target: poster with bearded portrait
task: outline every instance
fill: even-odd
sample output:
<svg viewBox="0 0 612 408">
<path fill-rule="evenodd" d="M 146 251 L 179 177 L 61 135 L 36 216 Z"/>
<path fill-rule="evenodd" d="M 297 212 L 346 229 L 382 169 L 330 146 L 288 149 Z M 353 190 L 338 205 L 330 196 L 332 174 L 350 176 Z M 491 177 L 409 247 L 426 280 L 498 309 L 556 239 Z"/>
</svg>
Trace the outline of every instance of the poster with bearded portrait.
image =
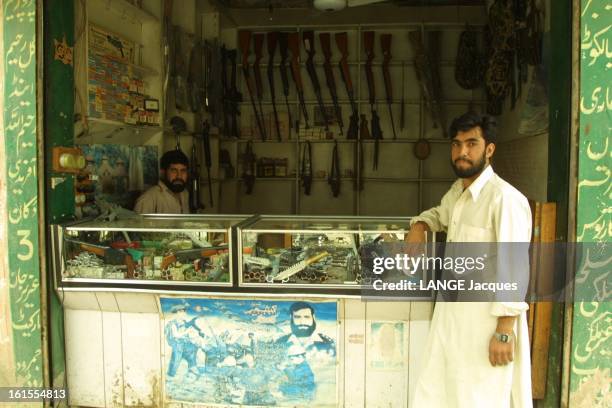
<svg viewBox="0 0 612 408">
<path fill-rule="evenodd" d="M 290 407 L 297 406 L 336 407 L 338 398 L 337 377 L 338 301 L 230 299 L 221 299 L 162 297 L 159 302 L 163 315 L 163 346 L 162 364 L 164 375 L 165 401 L 248 406 L 273 406 Z"/>
</svg>

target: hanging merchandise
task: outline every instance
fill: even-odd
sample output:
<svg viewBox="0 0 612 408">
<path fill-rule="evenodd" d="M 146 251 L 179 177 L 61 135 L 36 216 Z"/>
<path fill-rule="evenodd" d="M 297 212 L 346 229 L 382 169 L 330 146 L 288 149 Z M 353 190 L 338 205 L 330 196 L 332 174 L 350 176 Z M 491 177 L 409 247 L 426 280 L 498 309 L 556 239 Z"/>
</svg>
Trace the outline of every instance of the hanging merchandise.
<svg viewBox="0 0 612 408">
<path fill-rule="evenodd" d="M 183 37 L 182 29 L 178 26 L 174 26 L 173 35 L 174 60 L 173 61 L 173 79 L 176 110 L 183 111 L 187 110 L 187 104 L 186 71 L 187 67 L 184 59 L 182 47 Z"/>
<path fill-rule="evenodd" d="M 226 137 L 230 137 L 239 138 L 240 134 L 238 128 L 238 121 L 237 116 L 240 115 L 239 105 L 242 100 L 242 94 L 238 91 L 236 83 L 236 50 L 227 50 L 223 45 L 220 50 L 221 56 L 221 77 L 223 96 L 223 110 L 224 132 Z M 230 77 L 228 80 L 228 63 L 231 69 Z"/>
<path fill-rule="evenodd" d="M 280 72 L 283 89 L 284 98 L 287 111 L 289 125 L 289 129 L 288 138 L 292 137 L 291 136 L 291 128 L 295 125 L 292 121 L 291 115 L 291 111 L 288 100 L 289 92 L 289 82 L 287 69 L 288 49 L 288 33 L 284 32 L 279 32 L 278 35 L 279 47 L 279 51 L 281 56 L 279 68 Z M 297 120 L 295 124 L 297 131 Z"/>
<path fill-rule="evenodd" d="M 267 74 L 272 106 L 273 110 L 275 126 L 278 141 L 281 141 L 281 133 L 278 112 L 277 112 L 275 91 L 274 80 L 274 58 L 276 50 L 278 39 L 278 32 L 269 32 L 266 37 L 267 41 L 268 59 Z M 289 124 L 289 130 L 292 125 Z"/>
<path fill-rule="evenodd" d="M 229 151 L 225 149 L 221 149 L 219 153 L 219 166 L 223 171 L 224 179 L 232 179 L 235 175 L 235 169 L 231 161 L 231 157 Z"/>
<path fill-rule="evenodd" d="M 331 63 L 331 37 L 329 33 L 320 33 L 319 36 L 322 50 L 325 60 L 323 64 L 324 71 L 329 92 L 333 103 L 337 121 L 340 131 L 341 137 L 344 133 L 342 116 L 337 94 L 335 80 Z"/>
<path fill-rule="evenodd" d="M 543 26 L 543 13 L 537 6 L 535 0 L 530 0 L 529 11 L 527 17 L 526 39 L 523 45 L 527 63 L 531 65 L 539 65 L 542 61 L 542 48 Z"/>
<path fill-rule="evenodd" d="M 190 53 L 188 74 L 187 79 L 187 91 L 189 104 L 191 111 L 195 113 L 200 112 L 205 98 L 202 57 L 202 46 L 199 44 L 195 44 L 192 48 Z"/>
<path fill-rule="evenodd" d="M 221 55 L 217 39 L 210 41 L 205 41 L 202 46 L 203 48 L 202 54 L 203 64 L 203 87 L 203 103 L 205 111 L 210 114 L 211 125 L 215 127 L 219 127 L 221 120 L 221 115 L 223 111 L 223 106 L 224 102 L 223 97 L 224 88 L 223 87 L 221 73 L 222 75 Z"/>
<path fill-rule="evenodd" d="M 246 145 L 244 153 L 242 155 L 242 163 L 243 169 L 242 178 L 245 184 L 246 190 L 246 194 L 248 195 L 252 194 L 255 180 L 255 173 L 256 157 L 253 151 L 253 145 L 251 140 L 249 140 Z"/>
<path fill-rule="evenodd" d="M 422 31 L 411 31 L 409 35 L 415 55 L 415 67 L 417 78 L 421 86 L 421 90 L 428 110 L 432 118 L 434 128 L 441 127 L 443 135 L 446 137 L 447 131 L 445 113 L 443 109 L 442 96 L 442 91 L 440 82 L 439 65 L 437 55 L 439 55 L 440 35 L 440 31 L 435 31 L 427 32 L 427 38 L 428 50 L 424 47 Z"/>
<path fill-rule="evenodd" d="M 209 203 L 212 208 L 214 206 L 213 199 L 212 183 L 211 174 L 212 161 L 210 141 L 210 125 L 208 121 L 204 121 L 202 133 L 202 138 L 203 144 L 205 165 L 207 170 L 207 179 L 209 194 Z"/>
<path fill-rule="evenodd" d="M 373 170 L 377 170 L 379 154 L 379 140 L 383 139 L 382 131 L 380 127 L 380 119 L 375 108 L 376 100 L 375 84 L 373 74 L 374 45 L 375 35 L 374 31 L 367 31 L 363 33 L 363 39 L 366 56 L 367 58 L 365 66 L 369 97 L 369 101 L 371 112 L 371 118 L 370 122 L 371 126 L 371 137 L 375 140 L 374 147 Z"/>
<path fill-rule="evenodd" d="M 250 44 L 252 32 L 244 30 L 239 32 L 239 41 L 242 54 L 242 63 L 243 77 L 247 87 L 251 104 L 256 121 L 260 136 L 262 141 L 265 141 L 266 137 L 265 129 L 265 125 L 263 121 L 263 117 L 260 116 L 261 112 L 259 112 L 255 101 L 256 95 L 256 91 L 251 74 L 250 73 L 248 58 L 250 53 Z"/>
<path fill-rule="evenodd" d="M 301 74 L 300 64 L 299 60 L 300 56 L 299 33 L 288 33 L 287 42 L 288 47 L 291 52 L 290 65 L 292 76 L 295 83 L 299 101 L 304 118 L 305 128 L 309 128 L 309 123 L 308 113 L 304 97 L 304 89 Z"/>
<path fill-rule="evenodd" d="M 312 153 L 311 144 L 308 140 L 304 143 L 304 147 L 302 151 L 302 155 L 300 177 L 302 180 L 302 184 L 304 188 L 304 195 L 310 195 L 312 183 Z"/>
<path fill-rule="evenodd" d="M 338 143 L 335 139 L 332 155 L 332 160 L 331 165 L 330 174 L 328 178 L 328 183 L 331 187 L 332 193 L 334 197 L 338 197 L 340 193 L 341 184 L 340 173 L 340 168 L 338 148 Z"/>
<path fill-rule="evenodd" d="M 384 60 L 383 59 L 382 69 L 385 88 L 386 94 L 386 100 L 387 102 L 394 140 L 397 139 L 397 136 L 394 123 L 392 107 L 393 101 L 393 93 L 392 91 L 393 87 L 389 70 L 389 66 L 392 58 L 391 51 L 391 46 L 392 34 L 383 34 L 380 36 L 381 44 L 381 48 L 383 52 Z"/>
<path fill-rule="evenodd" d="M 358 137 L 359 128 L 358 109 L 355 100 L 354 92 L 348 62 L 348 38 L 346 32 L 335 33 L 336 45 L 341 54 L 341 57 L 339 63 L 339 67 L 342 79 L 344 83 L 351 107 L 351 113 L 349 126 L 346 138 L 349 139 L 357 139 Z"/>
<path fill-rule="evenodd" d="M 491 47 L 491 53 L 488 60 L 488 65 L 486 70 L 485 79 L 487 94 L 487 113 L 494 115 L 500 115 L 502 112 L 503 102 L 511 88 L 512 84 L 512 69 L 514 38 L 514 17 L 512 11 L 510 0 L 496 0 L 489 10 L 489 22 L 488 26 L 490 31 Z"/>
<path fill-rule="evenodd" d="M 195 136 L 192 139 L 192 145 L 190 163 L 190 177 L 189 200 L 190 213 L 195 213 L 200 209 L 204 208 L 200 200 L 200 166 L 197 159 Z"/>
<path fill-rule="evenodd" d="M 323 117 L 323 122 L 326 131 L 329 131 L 328 120 L 325 107 L 323 101 L 321 88 L 314 62 L 315 50 L 314 31 L 304 31 L 302 36 L 304 48 L 308 56 L 305 64 L 311 83 L 313 92 L 314 91 L 319 108 Z"/>
<path fill-rule="evenodd" d="M 172 33 L 171 16 L 173 0 L 164 0 L 163 5 L 163 29 L 162 38 L 163 78 L 162 89 L 164 101 L 163 102 L 163 116 L 165 120 L 168 116 L 167 114 L 169 103 L 169 86 L 171 73 L 171 69 L 173 58 L 172 51 Z"/>
<path fill-rule="evenodd" d="M 457 82 L 462 88 L 470 90 L 477 88 L 483 84 L 484 80 L 484 71 L 485 67 L 484 54 L 478 48 L 478 32 L 472 27 L 467 24 L 465 30 L 460 34 L 456 59 L 455 72 L 455 78 Z"/>
<path fill-rule="evenodd" d="M 263 86 L 260 66 L 260 62 L 262 57 L 263 44 L 264 40 L 264 34 L 258 33 L 253 35 L 254 48 L 254 52 L 255 58 L 253 65 L 253 73 L 255 81 L 255 85 L 257 98 L 261 120 L 264 124 L 262 136 L 262 140 L 266 140 L 266 129 L 263 109 L 262 105 L 263 95 Z"/>
<path fill-rule="evenodd" d="M 176 116 L 175 116 L 170 119 L 170 124 L 175 134 L 176 142 L 175 150 L 181 150 L 180 145 L 180 134 L 181 132 L 185 132 L 187 130 L 187 126 L 185 121 L 182 117 Z"/>
</svg>

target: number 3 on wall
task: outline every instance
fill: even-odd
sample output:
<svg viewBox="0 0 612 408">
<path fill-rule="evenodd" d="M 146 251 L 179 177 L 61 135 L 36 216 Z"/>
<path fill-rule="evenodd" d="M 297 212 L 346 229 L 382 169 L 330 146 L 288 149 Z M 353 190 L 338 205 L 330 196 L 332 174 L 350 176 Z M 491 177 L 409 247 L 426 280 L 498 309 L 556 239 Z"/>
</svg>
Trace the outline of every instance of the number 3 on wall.
<svg viewBox="0 0 612 408">
<path fill-rule="evenodd" d="M 17 235 L 23 238 L 19 242 L 19 244 L 24 246 L 28 249 L 26 254 L 17 254 L 18 259 L 22 261 L 26 261 L 31 259 L 33 255 L 33 243 L 29 240 L 29 236 L 31 232 L 30 230 L 17 230 Z"/>
</svg>

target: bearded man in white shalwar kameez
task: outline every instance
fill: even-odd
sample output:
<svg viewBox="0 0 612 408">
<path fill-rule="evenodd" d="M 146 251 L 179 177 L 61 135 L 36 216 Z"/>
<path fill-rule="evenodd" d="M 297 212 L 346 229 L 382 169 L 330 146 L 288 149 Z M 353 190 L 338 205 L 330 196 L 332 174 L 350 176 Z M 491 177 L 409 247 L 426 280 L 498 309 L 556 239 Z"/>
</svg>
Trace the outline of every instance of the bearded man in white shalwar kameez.
<svg viewBox="0 0 612 408">
<path fill-rule="evenodd" d="M 412 401 L 413 408 L 451 408 L 506 407 L 519 408 L 532 407 L 529 347 L 526 317 L 527 303 L 520 301 L 496 302 L 436 302 L 426 349 L 425 360 Z M 422 213 L 411 221 L 411 230 L 407 237 L 409 243 L 423 243 L 426 231 L 443 231 L 447 233 L 447 242 L 515 242 L 529 243 L 531 236 L 531 214 L 527 199 L 516 189 L 497 175 L 489 164 L 496 147 L 496 122 L 491 116 L 469 112 L 454 120 L 450 130 L 451 144 L 451 164 L 459 178 L 442 199 L 440 205 Z"/>
</svg>

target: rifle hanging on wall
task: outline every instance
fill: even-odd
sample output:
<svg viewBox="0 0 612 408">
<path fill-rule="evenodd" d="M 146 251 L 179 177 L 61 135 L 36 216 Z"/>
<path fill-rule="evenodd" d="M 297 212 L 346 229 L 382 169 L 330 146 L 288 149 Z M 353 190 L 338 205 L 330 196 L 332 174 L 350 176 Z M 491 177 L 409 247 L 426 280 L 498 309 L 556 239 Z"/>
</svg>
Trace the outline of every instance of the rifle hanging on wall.
<svg viewBox="0 0 612 408">
<path fill-rule="evenodd" d="M 362 139 L 359 133 L 359 115 L 354 96 L 354 92 L 348 64 L 348 40 L 346 32 L 342 32 L 335 35 L 336 44 L 341 54 L 341 58 L 339 62 L 339 66 L 341 77 L 345 87 L 351 106 L 351 113 L 347 135 L 347 139 L 354 139 L 358 141 L 353 146 L 353 164 L 354 190 L 358 191 L 362 190 L 363 186 L 361 182 L 363 158 L 363 152 Z"/>
<path fill-rule="evenodd" d="M 260 136 L 265 141 L 265 133 L 263 120 L 260 116 L 255 99 L 255 91 L 252 79 L 249 70 L 249 65 L 248 60 L 250 49 L 251 32 L 244 30 L 239 32 L 239 40 L 242 53 L 242 63 L 243 75 L 249 94 L 250 100 L 256 120 Z"/>
<path fill-rule="evenodd" d="M 374 152 L 373 169 L 376 170 L 378 165 L 379 147 L 379 140 L 382 139 L 382 132 L 380 126 L 380 120 L 376 111 L 375 105 L 376 101 L 375 86 L 372 67 L 374 56 L 374 43 L 375 35 L 374 31 L 365 31 L 363 37 L 364 45 L 367 59 L 365 64 L 366 76 L 369 93 L 369 102 L 371 110 L 371 137 L 375 140 L 374 147 Z"/>
<path fill-rule="evenodd" d="M 405 64 L 406 63 L 402 62 L 402 74 L 401 76 L 402 80 L 401 84 L 402 88 L 401 92 L 400 113 L 400 131 L 403 131 L 405 127 Z"/>
<path fill-rule="evenodd" d="M 187 80 L 187 91 L 189 104 L 191 111 L 195 113 L 200 111 L 205 101 L 204 73 L 203 56 L 203 50 L 201 44 L 195 44 L 192 48 L 190 52 Z"/>
<path fill-rule="evenodd" d="M 263 110 L 262 106 L 263 92 L 263 87 L 260 66 L 260 61 L 262 57 L 262 53 L 264 37 L 264 34 L 258 33 L 253 35 L 254 47 L 254 51 L 255 59 L 253 65 L 253 69 L 255 80 L 256 91 L 259 108 L 259 112 L 261 116 L 263 122 L 265 123 Z M 265 141 L 267 136 L 265 126 L 263 128 L 262 140 Z"/>
<path fill-rule="evenodd" d="M 309 121 L 307 109 L 304 98 L 304 90 L 301 76 L 299 60 L 300 49 L 299 46 L 299 33 L 293 32 L 288 34 L 288 47 L 291 52 L 291 58 L 290 62 L 292 75 L 297 91 L 300 104 L 304 118 L 306 128 L 309 128 L 308 121 Z"/>
<path fill-rule="evenodd" d="M 243 168 L 242 177 L 246 189 L 245 193 L 248 195 L 252 194 L 255 180 L 255 174 L 256 158 L 253 152 L 253 147 L 252 140 L 249 140 L 246 144 L 244 153 L 242 155 L 242 164 Z"/>
<path fill-rule="evenodd" d="M 323 117 L 325 130 L 329 131 L 328 121 L 326 112 L 322 97 L 321 89 L 314 62 L 315 49 L 314 42 L 314 31 L 304 31 L 302 37 L 305 51 L 308 55 L 305 65 L 317 100 L 318 105 Z"/>
<path fill-rule="evenodd" d="M 274 77 L 274 59 L 277 43 L 278 37 L 278 33 L 274 32 L 269 32 L 267 35 L 267 45 L 269 60 L 268 58 L 267 74 L 270 91 L 272 105 L 274 117 L 277 136 L 277 140 L 281 142 L 281 135 L 278 114 L 276 106 L 275 94 Z"/>
<path fill-rule="evenodd" d="M 211 207 L 214 207 L 213 200 L 213 196 L 211 175 L 212 161 L 210 141 L 210 123 L 206 120 L 203 124 L 202 138 L 203 144 L 205 165 L 207 170 L 207 178 L 209 194 L 209 202 Z"/>
<path fill-rule="evenodd" d="M 343 126 L 343 122 L 337 94 L 335 80 L 331 63 L 331 42 L 329 33 L 320 33 L 319 36 L 322 50 L 325 60 L 323 65 L 326 78 L 326 82 L 329 90 L 334 107 L 341 135 L 344 135 Z"/>
<path fill-rule="evenodd" d="M 289 133 L 288 137 L 291 138 L 291 128 L 295 125 L 292 121 L 291 115 L 291 111 L 288 100 L 289 92 L 289 82 L 286 63 L 287 63 L 288 53 L 288 33 L 284 32 L 278 33 L 279 47 L 281 58 L 279 67 L 283 89 L 284 98 L 288 116 L 289 124 Z"/>
<path fill-rule="evenodd" d="M 184 60 L 182 47 L 183 35 L 182 29 L 178 26 L 174 26 L 173 40 L 174 44 L 174 65 L 173 69 L 175 102 L 175 106 L 177 110 L 184 111 L 187 109 L 187 105 L 186 72 L 186 65 Z"/>
<path fill-rule="evenodd" d="M 238 138 L 239 136 L 237 115 L 240 115 L 239 104 L 242 100 L 242 94 L 237 90 L 236 83 L 236 50 L 227 50 L 223 45 L 221 48 L 221 73 L 223 93 L 224 134 L 228 137 L 233 137 Z M 227 67 L 230 63 L 231 71 L 230 79 L 228 82 L 228 72 Z"/>
<path fill-rule="evenodd" d="M 330 174 L 328 178 L 328 183 L 331 187 L 332 193 L 334 197 L 338 197 L 340 193 L 341 184 L 340 169 L 338 147 L 338 143 L 335 139 L 332 154 L 332 158 L 331 165 Z"/>
<path fill-rule="evenodd" d="M 348 64 L 348 40 L 346 31 L 335 35 L 336 44 L 341 54 L 341 58 L 339 62 L 339 67 L 343 83 L 344 82 L 346 91 L 350 102 L 352 112 L 347 133 L 347 139 L 358 139 L 359 123 L 359 119 L 357 106 L 355 100 L 353 87 L 350 75 L 350 72 Z"/>
<path fill-rule="evenodd" d="M 195 137 L 194 136 L 192 143 L 191 155 L 190 162 L 190 181 L 189 198 L 189 202 L 190 212 L 194 213 L 205 207 L 201 204 L 200 197 L 200 166 L 197 160 Z"/>
<path fill-rule="evenodd" d="M 310 141 L 306 141 L 303 148 L 302 153 L 301 164 L 300 177 L 302 180 L 302 184 L 304 188 L 304 195 L 310 195 L 312 183 L 312 152 L 311 145 Z"/>
<path fill-rule="evenodd" d="M 172 65 L 172 26 L 171 22 L 172 18 L 172 14 L 173 0 L 163 0 L 163 32 L 162 36 L 163 66 L 163 79 L 162 83 L 163 101 L 163 117 L 165 121 L 168 117 L 167 113 L 169 104 L 169 87 Z"/>
<path fill-rule="evenodd" d="M 390 77 L 389 67 L 392 55 L 391 54 L 391 46 L 392 34 L 383 34 L 380 36 L 381 44 L 381 48 L 383 52 L 383 60 L 382 69 L 385 88 L 386 95 L 386 99 L 389 111 L 390 118 L 393 134 L 393 139 L 397 139 L 394 123 L 392 106 L 393 100 L 393 94 L 391 76 Z"/>
</svg>

